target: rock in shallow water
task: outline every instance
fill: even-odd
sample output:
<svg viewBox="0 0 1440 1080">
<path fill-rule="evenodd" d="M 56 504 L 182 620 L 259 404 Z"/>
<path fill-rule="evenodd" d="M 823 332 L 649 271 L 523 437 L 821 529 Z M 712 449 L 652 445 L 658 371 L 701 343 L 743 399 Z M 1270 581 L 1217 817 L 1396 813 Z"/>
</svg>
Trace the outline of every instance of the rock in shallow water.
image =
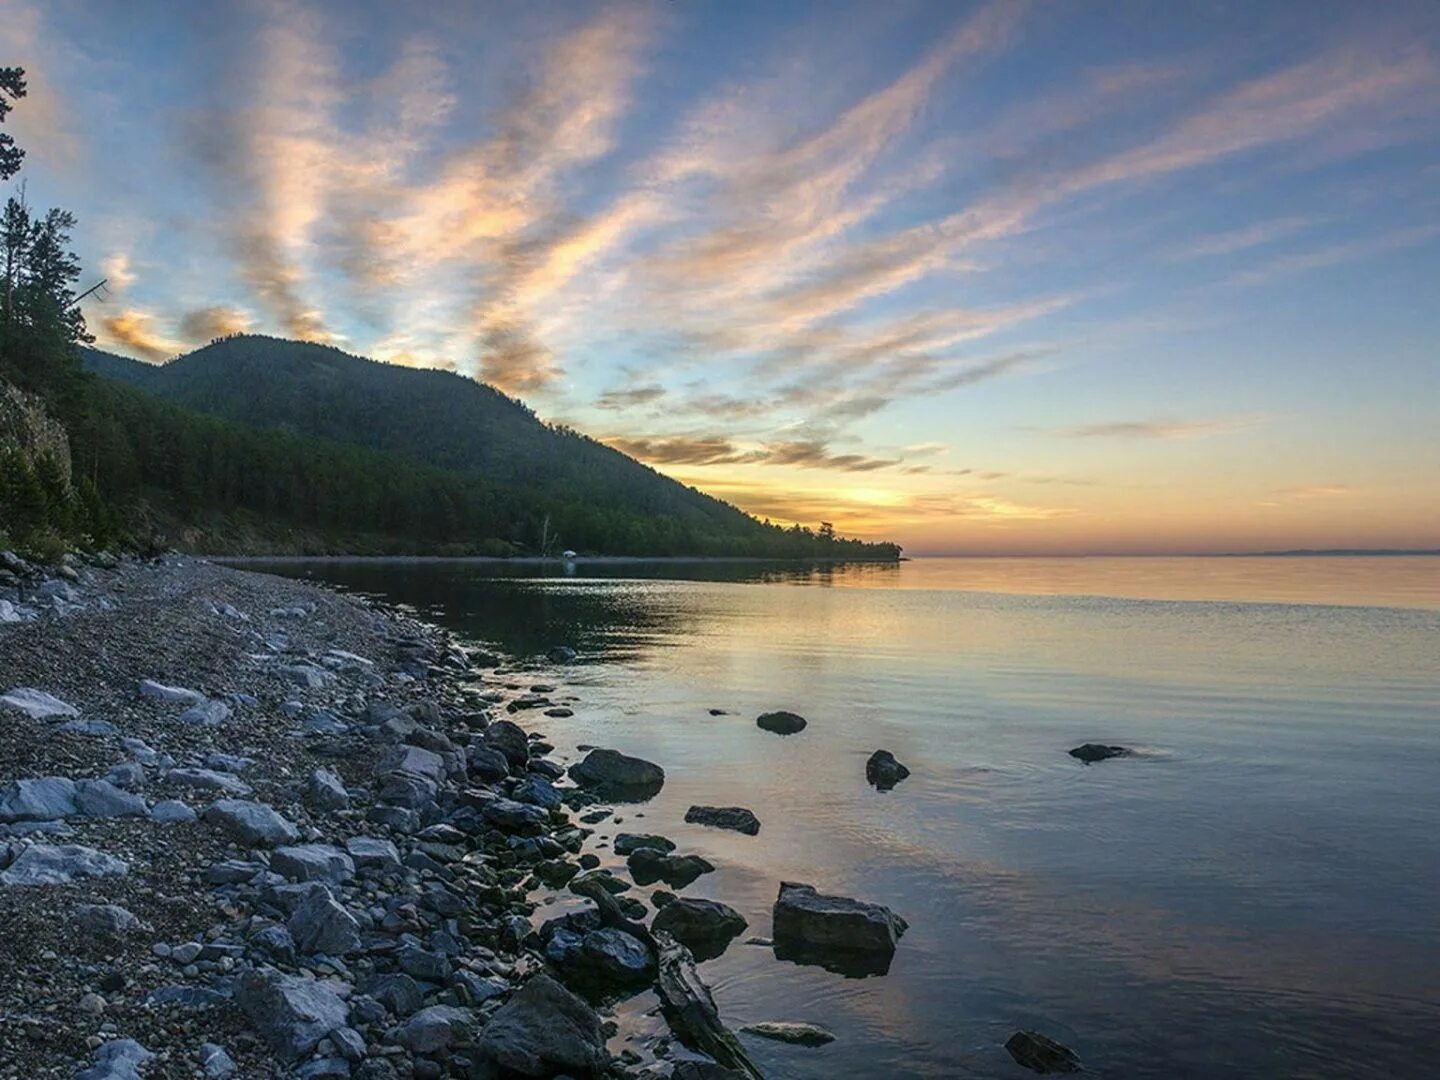
<svg viewBox="0 0 1440 1080">
<path fill-rule="evenodd" d="M 743 1026 L 740 1030 L 746 1033 L 773 1040 L 803 1046 L 821 1046 L 835 1040 L 834 1034 L 822 1027 L 813 1024 L 797 1022 L 760 1022 Z"/>
<path fill-rule="evenodd" d="M 619 797 L 648 797 L 659 791 L 665 780 L 664 770 L 656 764 L 609 749 L 591 750 L 583 760 L 569 768 L 569 775 L 577 784 Z"/>
<path fill-rule="evenodd" d="M 674 850 L 676 846 L 674 842 L 662 836 L 654 834 L 643 834 L 621 833 L 615 836 L 613 843 L 613 850 L 618 855 L 628 855 L 641 848 L 648 848 L 661 852 L 669 852 Z"/>
<path fill-rule="evenodd" d="M 696 806 L 688 808 L 684 820 L 690 823 L 696 823 L 712 827 L 732 830 L 749 835 L 757 835 L 760 830 L 760 822 L 751 810 L 740 807 Z"/>
<path fill-rule="evenodd" d="M 1118 757 L 1133 756 L 1133 751 L 1123 746 L 1109 745 L 1094 743 L 1087 743 L 1068 751 L 1069 755 L 1087 764 Z"/>
<path fill-rule="evenodd" d="M 804 963 L 813 963 L 848 974 L 882 974 L 887 970 L 898 941 L 908 927 L 906 921 L 886 907 L 849 898 L 820 894 L 811 885 L 783 882 L 773 910 L 773 932 L 777 957 Z"/>
<path fill-rule="evenodd" d="M 1038 1032 L 1025 1030 L 1014 1033 L 1005 1043 L 1005 1047 L 1015 1061 L 1024 1067 L 1038 1073 L 1071 1073 L 1083 1070 L 1083 1066 L 1074 1051 Z"/>
<path fill-rule="evenodd" d="M 731 941 L 747 928 L 747 920 L 734 908 L 716 901 L 694 898 L 683 897 L 670 899 L 662 905 L 652 921 L 651 928 L 653 932 L 665 932 L 690 949 L 696 960 L 701 962 L 720 956 Z"/>
<path fill-rule="evenodd" d="M 758 717 L 756 723 L 761 729 L 782 735 L 790 735 L 798 733 L 806 728 L 807 722 L 804 718 L 791 712 L 781 710 L 763 714 Z"/>
<path fill-rule="evenodd" d="M 627 865 L 636 883 L 640 885 L 648 885 L 658 881 L 663 881 L 674 888 L 684 888 L 706 873 L 714 872 L 714 865 L 698 855 L 676 855 L 642 847 L 632 851 L 627 860 Z"/>
<path fill-rule="evenodd" d="M 878 749 L 867 759 L 865 772 L 867 781 L 880 790 L 888 790 L 910 776 L 910 771 L 887 750 Z"/>
</svg>

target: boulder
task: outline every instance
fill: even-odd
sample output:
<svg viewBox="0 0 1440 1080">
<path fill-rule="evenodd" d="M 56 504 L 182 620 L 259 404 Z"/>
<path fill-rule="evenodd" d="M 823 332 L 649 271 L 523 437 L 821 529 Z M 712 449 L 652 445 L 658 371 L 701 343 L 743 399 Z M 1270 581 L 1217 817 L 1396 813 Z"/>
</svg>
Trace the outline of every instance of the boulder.
<svg viewBox="0 0 1440 1080">
<path fill-rule="evenodd" d="M 78 845 L 61 845 L 33 844 L 22 851 L 0 875 L 0 886 L 31 886 L 65 884 L 77 878 L 98 878 L 124 876 L 128 872 L 129 866 L 124 861 L 91 848 Z"/>
<path fill-rule="evenodd" d="M 445 781 L 447 772 L 444 760 L 439 753 L 414 745 L 402 744 L 393 747 L 382 756 L 376 766 L 376 774 L 382 778 L 390 774 L 399 773 L 426 778 L 438 786 Z"/>
<path fill-rule="evenodd" d="M 1074 1051 L 1038 1032 L 1023 1030 L 1014 1033 L 1004 1045 L 1016 1063 L 1037 1073 L 1070 1073 L 1083 1071 L 1083 1066 Z"/>
<path fill-rule="evenodd" d="M 481 812 L 482 818 L 489 824 L 506 833 L 529 834 L 538 833 L 549 819 L 549 812 L 542 807 L 518 802 L 509 799 L 497 798 L 486 803 Z"/>
<path fill-rule="evenodd" d="M 147 679 L 138 682 L 138 691 L 141 696 L 154 701 L 169 704 L 200 705 L 207 700 L 204 694 L 188 688 L 171 686 Z"/>
<path fill-rule="evenodd" d="M 613 843 L 613 850 L 618 855 L 628 855 L 641 848 L 648 848 L 661 853 L 674 851 L 676 846 L 674 842 L 662 836 L 654 834 L 643 834 L 621 833 L 615 836 Z"/>
<path fill-rule="evenodd" d="M 163 800 L 156 803 L 150 810 L 151 819 L 159 823 L 189 823 L 197 820 L 197 815 L 193 809 L 183 802 L 178 800 Z"/>
<path fill-rule="evenodd" d="M 796 1045 L 809 1046 L 822 1046 L 835 1040 L 834 1034 L 824 1028 L 814 1024 L 798 1022 L 760 1022 L 743 1026 L 740 1031 L 764 1038 Z"/>
<path fill-rule="evenodd" d="M 1093 763 L 1117 757 L 1132 756 L 1134 751 L 1122 746 L 1093 743 L 1087 743 L 1068 751 L 1069 755 L 1087 764 Z"/>
<path fill-rule="evenodd" d="M 657 851 L 649 848 L 638 848 L 628 856 L 627 865 L 636 883 L 644 886 L 661 880 L 673 888 L 684 888 L 706 873 L 713 872 L 714 865 L 698 855 L 679 855 Z"/>
<path fill-rule="evenodd" d="M 28 687 L 15 687 L 0 696 L 0 711 L 11 711 L 23 713 L 33 719 L 46 719 L 62 717 L 77 717 L 81 714 L 78 709 L 47 692 Z"/>
<path fill-rule="evenodd" d="M 435 1005 L 419 1010 L 401 1026 L 396 1037 L 397 1043 L 416 1054 L 431 1054 L 468 1045 L 472 1041 L 475 1025 L 473 1017 L 468 1010 L 446 1005 Z"/>
<path fill-rule="evenodd" d="M 394 843 L 387 839 L 365 836 L 357 836 L 346 840 L 346 851 L 358 867 L 377 869 L 383 871 L 398 870 L 401 865 L 399 853 Z"/>
<path fill-rule="evenodd" d="M 530 980 L 492 1016 L 480 1034 L 477 1047 L 482 1057 L 523 1076 L 544 1077 L 567 1071 L 587 1076 L 603 1071 L 609 1062 L 601 1019 L 588 1004 L 543 973 Z"/>
<path fill-rule="evenodd" d="M 407 1018 L 423 1006 L 424 996 L 418 983 L 410 975 L 402 973 L 390 973 L 377 976 L 363 986 L 363 992 L 381 1004 L 398 1018 Z"/>
<path fill-rule="evenodd" d="M 747 920 L 735 909 L 723 903 L 705 899 L 677 897 L 664 904 L 654 917 L 651 926 L 653 932 L 665 932 L 690 949 L 697 961 L 712 959 L 722 954 L 730 942 L 747 928 Z"/>
<path fill-rule="evenodd" d="M 118 1039 L 103 1044 L 96 1051 L 93 1066 L 76 1074 L 76 1080 L 141 1080 L 140 1067 L 156 1056 L 133 1039 Z"/>
<path fill-rule="evenodd" d="M 198 1060 L 206 1080 L 228 1080 L 238 1074 L 239 1067 L 229 1053 L 220 1045 L 208 1042 L 202 1044 L 198 1053 Z"/>
<path fill-rule="evenodd" d="M 0 797 L 0 823 L 20 821 L 52 821 L 77 813 L 75 783 L 67 777 L 44 777 L 18 780 L 8 785 Z"/>
<path fill-rule="evenodd" d="M 805 963 L 816 963 L 839 971 L 852 966 L 856 973 L 882 973 L 886 971 L 898 941 L 908 927 L 906 921 L 884 906 L 842 897 L 820 894 L 810 885 L 783 881 L 773 911 L 773 936 L 777 956 Z"/>
<path fill-rule="evenodd" d="M 865 773 L 867 781 L 880 790 L 889 790 L 910 775 L 910 771 L 887 750 L 879 749 L 874 752 L 866 762 Z"/>
<path fill-rule="evenodd" d="M 741 807 L 697 806 L 688 808 L 684 820 L 690 823 L 696 823 L 712 827 L 736 831 L 752 836 L 758 834 L 761 824 L 752 811 Z"/>
<path fill-rule="evenodd" d="M 241 977 L 236 985 L 235 1001 L 273 1051 L 286 1060 L 293 1060 L 309 1053 L 334 1029 L 346 1026 L 348 1011 L 345 1002 L 331 986 L 321 981 L 273 972 L 250 971 Z"/>
<path fill-rule="evenodd" d="M 165 775 L 167 781 L 202 791 L 216 791 L 234 795 L 249 795 L 253 789 L 240 778 L 229 773 L 206 768 L 182 767 L 169 770 Z"/>
<path fill-rule="evenodd" d="M 664 782 L 665 774 L 661 767 L 653 763 L 608 749 L 592 749 L 583 760 L 568 769 L 569 776 L 579 785 L 616 797 L 648 797 L 659 791 Z"/>
<path fill-rule="evenodd" d="M 75 802 L 78 812 L 84 816 L 96 818 L 145 817 L 149 815 L 149 809 L 144 799 L 137 794 L 123 790 L 107 780 L 82 780 L 76 784 Z"/>
<path fill-rule="evenodd" d="M 287 925 L 298 950 L 303 953 L 321 953 L 337 957 L 359 950 L 361 942 L 358 923 L 345 907 L 337 902 L 329 890 L 322 885 L 318 885 L 296 908 Z"/>
<path fill-rule="evenodd" d="M 561 795 L 547 779 L 531 774 L 514 787 L 510 796 L 516 801 L 533 805 L 547 809 L 554 809 L 560 806 L 562 801 Z"/>
<path fill-rule="evenodd" d="M 326 811 L 340 810 L 348 807 L 350 800 L 349 793 L 340 777 L 331 770 L 320 768 L 313 771 L 310 776 L 307 787 L 307 797 L 311 806 L 319 810 Z"/>
<path fill-rule="evenodd" d="M 299 838 L 299 833 L 294 825 L 266 804 L 242 800 L 226 799 L 214 803 L 203 812 L 205 820 L 221 828 L 243 843 L 253 846 L 271 846 L 293 842 Z"/>
<path fill-rule="evenodd" d="M 586 933 L 581 943 L 578 960 L 587 975 L 605 982 L 625 986 L 641 985 L 653 981 L 655 970 L 655 961 L 648 947 L 634 936 L 620 929 L 607 927 Z"/>
<path fill-rule="evenodd" d="M 804 718 L 794 713 L 782 710 L 761 714 L 756 721 L 758 727 L 764 730 L 781 735 L 790 735 L 798 733 L 806 728 L 807 722 Z"/>
<path fill-rule="evenodd" d="M 548 650 L 547 657 L 552 663 L 563 664 L 574 662 L 578 656 L 575 649 L 569 646 L 557 645 Z"/>
<path fill-rule="evenodd" d="M 355 864 L 350 856 L 338 848 L 331 845 L 316 843 L 276 848 L 271 858 L 270 869 L 294 881 L 320 881 L 329 883 L 337 887 L 355 876 Z"/>
<path fill-rule="evenodd" d="M 194 726 L 215 727 L 223 725 L 232 715 L 229 705 L 219 699 L 208 699 L 186 709 L 179 716 L 180 722 Z"/>
<path fill-rule="evenodd" d="M 145 786 L 147 776 L 143 765 L 134 761 L 120 762 L 112 767 L 105 773 L 104 779 L 121 789 L 130 790 L 139 790 Z"/>
<path fill-rule="evenodd" d="M 142 921 L 126 908 L 112 904 L 81 904 L 75 910 L 75 924 L 82 932 L 103 937 L 118 937 L 124 934 L 145 929 Z"/>
<path fill-rule="evenodd" d="M 485 730 L 484 739 L 486 745 L 502 754 L 511 768 L 523 769 L 528 761 L 530 750 L 528 736 L 519 726 L 508 720 L 497 720 Z"/>
<path fill-rule="evenodd" d="M 510 774 L 509 759 L 500 749 L 477 742 L 467 747 L 467 764 L 470 773 L 482 782 L 495 783 L 506 778 Z"/>
</svg>

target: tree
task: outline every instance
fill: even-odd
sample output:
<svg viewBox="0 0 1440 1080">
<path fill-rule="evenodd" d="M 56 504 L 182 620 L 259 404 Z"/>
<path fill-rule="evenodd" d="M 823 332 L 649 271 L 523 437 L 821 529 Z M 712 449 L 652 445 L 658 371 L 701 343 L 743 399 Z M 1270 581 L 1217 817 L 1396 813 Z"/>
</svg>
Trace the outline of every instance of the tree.
<svg viewBox="0 0 1440 1080">
<path fill-rule="evenodd" d="M 0 123 L 2 123 L 12 107 L 13 101 L 25 96 L 26 86 L 23 69 L 18 67 L 0 67 Z M 0 131 L 0 181 L 6 180 L 19 171 L 25 150 L 15 145 L 13 137 Z"/>
</svg>

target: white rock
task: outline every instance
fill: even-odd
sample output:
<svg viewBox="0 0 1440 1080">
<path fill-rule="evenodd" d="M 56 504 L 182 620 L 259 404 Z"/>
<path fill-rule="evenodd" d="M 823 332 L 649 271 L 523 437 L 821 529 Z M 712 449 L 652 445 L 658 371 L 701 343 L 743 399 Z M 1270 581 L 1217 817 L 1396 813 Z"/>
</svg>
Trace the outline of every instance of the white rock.
<svg viewBox="0 0 1440 1080">
<path fill-rule="evenodd" d="M 0 696 L 0 709 L 22 712 L 34 719 L 44 719 L 58 717 L 77 717 L 81 714 L 78 709 L 48 693 L 37 689 L 26 687 L 16 687 Z"/>
</svg>

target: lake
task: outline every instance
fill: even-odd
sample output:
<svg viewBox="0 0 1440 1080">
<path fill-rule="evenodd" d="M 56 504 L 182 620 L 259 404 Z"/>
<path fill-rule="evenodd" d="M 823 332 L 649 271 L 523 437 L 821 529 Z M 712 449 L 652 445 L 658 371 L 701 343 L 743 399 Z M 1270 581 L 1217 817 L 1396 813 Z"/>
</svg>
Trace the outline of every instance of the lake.
<svg viewBox="0 0 1440 1080">
<path fill-rule="evenodd" d="M 718 866 L 684 892 L 734 905 L 751 925 L 723 956 L 701 966 L 728 1023 L 797 1019 L 822 1024 L 840 1037 L 818 1050 L 745 1039 L 770 1076 L 799 1078 L 1026 1077 L 1000 1045 L 1017 1028 L 1035 1028 L 1076 1049 L 1092 1074 L 1113 1077 L 1435 1076 L 1440 983 L 1440 558 L 923 559 L 892 566 L 797 568 L 759 564 L 611 563 L 571 567 L 453 562 L 321 562 L 261 564 L 257 568 L 320 579 L 403 606 L 467 636 L 527 657 L 575 703 L 572 720 L 524 716 L 573 761 L 577 743 L 607 745 L 663 764 L 668 782 L 652 803 L 618 809 L 625 830 L 661 832 Z M 887 975 L 857 979 L 783 961 L 744 937 L 770 933 L 770 911 L 781 879 L 888 905 L 911 923 Z M 692 803 L 749 806 L 764 824 L 755 838 L 682 823 Z M 864 761 L 883 746 L 913 771 L 889 793 L 866 785 Z M 1128 745 L 1139 754 L 1086 767 L 1065 752 L 1086 740 Z M 810 720 L 805 732 L 783 739 L 755 727 L 757 713 L 790 709 Z M 655 1030 L 648 993 L 619 1009 L 632 1030 Z M 579 663 L 555 668 L 536 655 L 561 642 L 580 650 Z M 618 831 L 603 823 L 592 845 Z"/>
</svg>

